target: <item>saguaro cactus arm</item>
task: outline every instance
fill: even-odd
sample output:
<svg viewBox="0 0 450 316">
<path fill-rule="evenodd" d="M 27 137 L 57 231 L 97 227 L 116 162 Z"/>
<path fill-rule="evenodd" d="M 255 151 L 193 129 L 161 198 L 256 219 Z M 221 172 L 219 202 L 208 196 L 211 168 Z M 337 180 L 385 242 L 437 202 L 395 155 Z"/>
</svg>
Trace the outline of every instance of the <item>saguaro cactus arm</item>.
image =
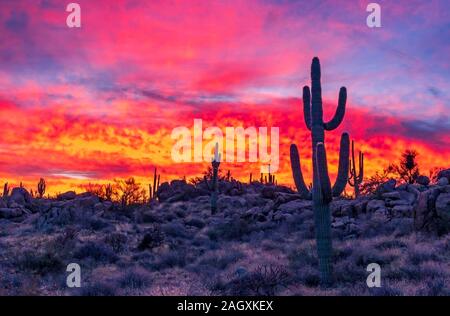
<svg viewBox="0 0 450 316">
<path fill-rule="evenodd" d="M 316 168 L 318 175 L 320 190 L 323 201 L 327 203 L 331 202 L 332 198 L 332 193 L 330 181 L 328 174 L 327 161 L 326 153 L 325 148 L 323 143 L 319 142 L 316 147 Z"/>
<path fill-rule="evenodd" d="M 363 170 L 364 168 L 364 156 L 363 152 L 359 151 L 359 162 L 358 160 L 359 173 L 356 167 L 356 163 L 354 151 L 354 141 L 352 141 L 351 150 L 351 160 L 349 161 L 350 165 L 348 184 L 353 187 L 354 187 L 355 193 L 355 197 L 359 197 L 359 187 L 363 180 L 364 174 Z"/>
<path fill-rule="evenodd" d="M 308 129 L 311 130 L 311 95 L 310 90 L 308 86 L 304 86 L 303 89 L 303 101 L 304 113 L 304 117 L 305 123 Z"/>
<path fill-rule="evenodd" d="M 364 173 L 364 154 L 363 152 L 359 152 L 359 167 L 360 171 L 358 177 L 359 182 L 362 182 Z"/>
<path fill-rule="evenodd" d="M 290 149 L 290 153 L 291 167 L 294 180 L 298 193 L 304 198 L 308 197 L 310 193 L 304 181 L 304 180 L 301 169 L 300 158 L 297 147 L 295 144 L 291 144 Z"/>
<path fill-rule="evenodd" d="M 347 183 L 349 170 L 349 134 L 344 132 L 341 136 L 340 144 L 339 161 L 338 174 L 332 191 L 334 197 L 339 196 L 344 190 Z"/>
<path fill-rule="evenodd" d="M 323 115 L 322 100 L 321 89 L 320 76 L 321 78 L 320 62 L 318 58 L 314 57 L 312 62 L 311 69 L 311 117 L 312 123 L 311 121 L 312 126 L 317 125 L 323 125 Z"/>
<path fill-rule="evenodd" d="M 338 107 L 337 105 L 336 111 L 332 119 L 328 122 L 324 123 L 324 129 L 330 131 L 336 129 L 341 123 L 343 120 L 345 113 L 346 104 L 347 96 L 347 92 L 345 87 L 341 87 L 340 89 L 338 103 Z"/>
</svg>

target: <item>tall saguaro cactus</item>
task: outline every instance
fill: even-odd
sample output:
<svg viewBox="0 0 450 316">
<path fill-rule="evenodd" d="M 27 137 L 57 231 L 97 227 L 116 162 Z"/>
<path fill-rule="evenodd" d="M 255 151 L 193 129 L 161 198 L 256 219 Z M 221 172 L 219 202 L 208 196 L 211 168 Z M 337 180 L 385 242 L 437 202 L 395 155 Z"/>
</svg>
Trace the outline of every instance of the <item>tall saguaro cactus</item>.
<svg viewBox="0 0 450 316">
<path fill-rule="evenodd" d="M 40 178 L 38 185 L 38 190 L 39 198 L 42 198 L 44 196 L 46 189 L 46 183 L 44 179 L 42 178 Z"/>
<path fill-rule="evenodd" d="M 360 191 L 360 186 L 363 180 L 364 155 L 364 153 L 360 151 L 359 152 L 359 161 L 358 159 L 359 172 L 357 171 L 356 166 L 356 162 L 354 152 L 354 142 L 352 139 L 351 146 L 351 161 L 349 161 L 350 167 L 350 174 L 348 180 L 348 184 L 353 187 L 354 187 L 355 198 L 359 197 Z"/>
<path fill-rule="evenodd" d="M 309 198 L 312 196 L 315 221 L 315 231 L 321 278 L 322 284 L 326 285 L 331 283 L 332 279 L 332 252 L 331 229 L 331 215 L 329 206 L 333 196 L 339 196 L 343 191 L 347 183 L 348 178 L 349 156 L 349 136 L 346 132 L 342 134 L 340 144 L 338 176 L 335 183 L 332 188 L 329 179 L 325 146 L 325 130 L 331 131 L 337 128 L 344 118 L 347 94 L 346 87 L 340 88 L 338 104 L 335 114 L 331 120 L 327 122 L 323 122 L 323 113 L 320 78 L 321 74 L 319 58 L 315 57 L 312 61 L 311 70 L 311 90 L 307 85 L 303 89 L 303 94 L 304 116 L 307 128 L 311 131 L 312 141 L 312 147 L 313 179 L 312 192 L 310 192 L 305 184 L 301 170 L 299 153 L 296 145 L 292 144 L 290 149 L 291 165 L 294 180 L 298 191 L 303 198 Z"/>
<path fill-rule="evenodd" d="M 221 155 L 218 150 L 218 143 L 216 143 L 214 155 L 214 157 L 212 160 L 212 168 L 213 172 L 211 182 L 211 184 L 208 183 L 208 179 L 205 175 L 204 180 L 208 188 L 211 192 L 211 214 L 214 215 L 217 211 L 218 188 L 218 172 L 220 164 L 221 156 Z"/>
</svg>

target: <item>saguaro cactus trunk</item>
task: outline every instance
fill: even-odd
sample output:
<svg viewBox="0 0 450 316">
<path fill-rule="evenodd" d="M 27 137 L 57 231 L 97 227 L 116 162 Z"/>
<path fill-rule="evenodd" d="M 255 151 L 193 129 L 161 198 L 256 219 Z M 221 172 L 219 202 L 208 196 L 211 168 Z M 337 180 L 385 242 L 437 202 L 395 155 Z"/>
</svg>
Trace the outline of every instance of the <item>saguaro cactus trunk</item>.
<svg viewBox="0 0 450 316">
<path fill-rule="evenodd" d="M 204 178 L 206 185 L 211 192 L 211 214 L 214 215 L 217 211 L 218 188 L 218 172 L 220 164 L 221 156 L 221 155 L 218 150 L 218 143 L 216 143 L 214 155 L 214 157 L 212 160 L 212 168 L 213 172 L 211 182 L 211 184 L 208 183 L 208 180 L 206 176 Z"/>
<path fill-rule="evenodd" d="M 319 60 L 316 56 L 312 61 L 311 70 L 311 90 L 307 85 L 303 89 L 303 94 L 304 116 L 307 128 L 311 131 L 312 141 L 312 149 L 313 177 L 312 192 L 310 192 L 305 184 L 302 174 L 300 163 L 300 158 L 296 144 L 291 144 L 291 164 L 294 180 L 298 191 L 303 198 L 312 198 L 315 217 L 315 230 L 320 273 L 322 284 L 326 285 L 332 283 L 332 251 L 331 228 L 331 215 L 329 206 L 333 196 L 339 196 L 343 191 L 346 185 L 348 178 L 349 156 L 349 136 L 346 132 L 341 135 L 338 173 L 335 184 L 332 188 L 328 174 L 326 152 L 324 143 L 325 139 L 325 130 L 330 131 L 336 129 L 340 124 L 344 117 L 347 94 L 345 86 L 340 89 L 338 104 L 335 114 L 331 120 L 327 122 L 323 122 L 323 112 L 320 80 L 321 76 L 320 64 Z"/>
<path fill-rule="evenodd" d="M 360 150 L 359 155 L 359 159 L 358 164 L 359 168 L 359 172 L 357 171 L 355 158 L 354 151 L 354 142 L 352 139 L 351 148 L 351 161 L 349 161 L 350 167 L 350 173 L 348 181 L 348 184 L 353 187 L 354 187 L 355 198 L 359 197 L 360 191 L 360 186 L 363 180 L 364 158 L 364 154 Z"/>
</svg>

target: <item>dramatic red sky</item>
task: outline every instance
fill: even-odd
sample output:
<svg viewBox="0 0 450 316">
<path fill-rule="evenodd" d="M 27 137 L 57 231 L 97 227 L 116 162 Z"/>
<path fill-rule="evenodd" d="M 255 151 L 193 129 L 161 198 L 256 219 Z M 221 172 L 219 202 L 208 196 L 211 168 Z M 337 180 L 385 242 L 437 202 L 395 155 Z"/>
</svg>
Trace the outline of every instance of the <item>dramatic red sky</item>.
<svg viewBox="0 0 450 316">
<path fill-rule="evenodd" d="M 301 102 L 301 87 L 309 82 L 311 57 L 319 56 L 322 66 L 322 85 L 326 118 L 334 112 L 340 85 L 348 88 L 347 114 L 340 128 L 325 135 L 332 179 L 336 171 L 339 136 L 346 130 L 366 154 L 366 176 L 398 160 L 404 148 L 417 149 L 420 167 L 425 175 L 431 167 L 449 167 L 450 141 L 450 21 L 449 1 L 378 1 L 382 9 L 382 28 L 371 29 L 366 26 L 366 6 L 370 1 L 314 1 L 262 0 L 198 1 L 78 0 L 82 14 L 82 28 L 67 28 L 65 6 L 71 1 L 53 0 L 1 0 L 0 12 L 0 181 L 16 185 L 22 181 L 27 188 L 35 188 L 40 177 L 46 178 L 51 194 L 92 182 L 107 182 L 115 178 L 135 177 L 147 184 L 156 165 L 163 181 L 184 176 L 197 176 L 206 168 L 206 164 L 175 164 L 169 155 L 174 142 L 170 137 L 172 129 L 180 125 L 192 127 L 194 118 L 201 118 L 205 128 L 209 126 L 276 126 L 280 128 L 280 168 L 277 174 L 279 183 L 292 184 L 289 162 L 289 145 L 293 142 L 299 144 L 304 171 L 309 182 L 311 153 L 310 136 L 304 124 Z M 260 172 L 258 163 L 222 164 L 224 170 L 232 170 L 233 176 L 247 180 L 250 172 L 255 176 Z"/>
</svg>

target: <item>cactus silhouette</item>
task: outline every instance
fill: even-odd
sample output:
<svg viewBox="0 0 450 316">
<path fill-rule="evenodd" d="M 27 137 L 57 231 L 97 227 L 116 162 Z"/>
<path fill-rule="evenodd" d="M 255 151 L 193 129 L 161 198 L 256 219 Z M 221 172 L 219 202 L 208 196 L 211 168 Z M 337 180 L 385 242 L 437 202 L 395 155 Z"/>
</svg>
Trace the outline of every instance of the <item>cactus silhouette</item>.
<svg viewBox="0 0 450 316">
<path fill-rule="evenodd" d="M 151 184 L 149 184 L 149 201 L 156 200 L 157 198 L 157 193 L 159 188 L 160 178 L 160 174 L 157 174 L 157 169 L 155 166 L 154 170 L 153 183 L 153 188 Z"/>
<path fill-rule="evenodd" d="M 3 193 L 2 197 L 4 198 L 8 197 L 10 189 L 8 185 L 8 183 L 7 181 L 4 185 Z"/>
<path fill-rule="evenodd" d="M 114 190 L 112 185 L 108 183 L 105 187 L 105 198 L 107 201 L 111 201 L 112 199 L 112 195 L 113 197 Z"/>
<path fill-rule="evenodd" d="M 327 122 L 323 122 L 323 113 L 320 76 L 321 77 L 320 63 L 318 58 L 314 57 L 312 61 L 311 70 L 311 90 L 307 85 L 303 89 L 304 118 L 307 128 L 311 131 L 312 141 L 313 183 L 311 193 L 305 184 L 301 170 L 299 153 L 296 145 L 292 144 L 290 148 L 291 167 L 295 184 L 300 195 L 304 198 L 312 198 L 315 221 L 315 230 L 320 273 L 322 284 L 327 285 L 331 283 L 332 279 L 332 252 L 331 229 L 331 215 L 329 205 L 333 196 L 339 196 L 343 191 L 347 183 L 348 178 L 349 156 L 349 136 L 346 132 L 342 134 L 340 143 L 339 162 L 338 173 L 335 184 L 331 187 L 328 171 L 326 153 L 324 142 L 325 130 L 330 131 L 336 129 L 340 124 L 344 118 L 347 94 L 346 87 L 341 87 L 339 94 L 338 106 L 332 119 Z"/>
<path fill-rule="evenodd" d="M 215 150 L 214 158 L 212 160 L 212 168 L 213 172 L 211 182 L 211 184 L 209 184 L 206 176 L 204 176 L 204 180 L 208 188 L 211 192 L 211 214 L 215 214 L 217 210 L 218 188 L 218 172 L 220 164 L 221 156 L 221 155 L 218 151 L 218 143 L 216 143 Z"/>
<path fill-rule="evenodd" d="M 360 186 L 363 180 L 364 155 L 364 153 L 360 151 L 359 154 L 359 159 L 358 164 L 359 168 L 359 172 L 357 172 L 356 166 L 356 162 L 354 152 L 354 142 L 352 139 L 351 146 L 351 160 L 349 161 L 350 167 L 350 172 L 348 180 L 348 184 L 353 187 L 354 187 L 355 198 L 359 197 L 360 191 Z"/>
<path fill-rule="evenodd" d="M 41 177 L 38 183 L 38 193 L 40 198 L 42 198 L 44 196 L 46 189 L 46 183 L 44 179 L 42 178 Z"/>
</svg>

